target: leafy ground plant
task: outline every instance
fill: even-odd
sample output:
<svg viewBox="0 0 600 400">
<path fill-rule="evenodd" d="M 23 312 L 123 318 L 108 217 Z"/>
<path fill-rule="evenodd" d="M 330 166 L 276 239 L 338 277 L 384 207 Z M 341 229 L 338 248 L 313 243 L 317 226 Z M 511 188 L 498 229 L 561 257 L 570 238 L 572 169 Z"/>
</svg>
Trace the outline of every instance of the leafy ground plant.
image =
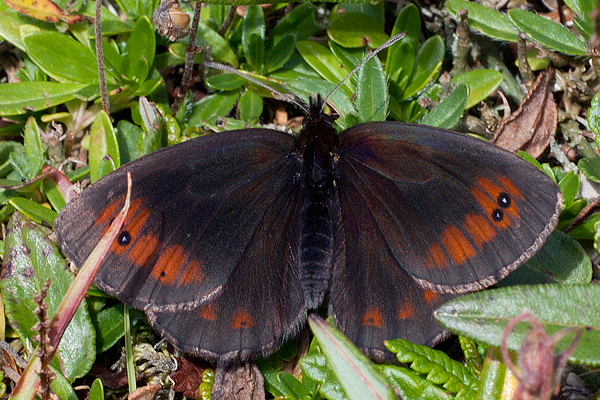
<svg viewBox="0 0 600 400">
<path fill-rule="evenodd" d="M 600 181 L 598 146 L 600 103 L 596 51 L 598 36 L 591 13 L 597 5 L 592 1 L 565 1 L 558 15 L 568 8 L 573 14 L 572 25 L 553 20 L 551 11 L 535 1 L 518 9 L 493 10 L 475 2 L 449 0 L 441 10 L 430 4 L 420 9 L 411 4 L 397 11 L 392 3 L 284 4 L 238 7 L 213 4 L 203 5 L 197 32 L 191 90 L 177 90 L 190 36 L 171 42 L 156 34 L 151 22 L 157 1 L 121 0 L 101 6 L 102 41 L 110 109 L 102 111 L 92 20 L 94 13 L 92 3 L 58 1 L 41 10 L 31 3 L 11 0 L 0 4 L 1 70 L 0 80 L 0 216 L 5 234 L 0 244 L 4 265 L 1 289 L 4 319 L 0 334 L 10 345 L 2 346 L 5 395 L 23 396 L 13 389 L 24 367 L 21 358 L 34 359 L 37 302 L 32 300 L 40 293 L 48 277 L 53 279 L 45 300 L 48 319 L 52 319 L 73 278 L 50 236 L 56 215 L 72 195 L 71 183 L 84 186 L 123 164 L 159 148 L 214 131 L 272 124 L 298 126 L 299 111 L 277 99 L 263 85 L 307 99 L 310 94 L 330 92 L 370 51 L 397 33 L 407 32 L 403 40 L 372 59 L 330 96 L 337 113 L 336 128 L 341 130 L 361 122 L 390 119 L 478 133 L 494 142 L 496 128 L 521 104 L 538 99 L 531 70 L 554 68 L 554 78 L 549 78 L 539 108 L 558 107 L 552 139 L 539 160 L 523 154 L 557 182 L 565 198 L 559 226 L 539 252 L 495 289 L 457 298 L 436 311 L 440 323 L 460 336 L 465 358 L 453 361 L 446 353 L 399 340 L 389 341 L 388 346 L 407 367 L 388 365 L 375 367 L 335 330 L 314 316 L 309 320 L 316 336 L 312 344 L 290 342 L 268 359 L 258 361 L 268 393 L 288 399 L 325 398 L 432 398 L 499 398 L 508 379 L 498 352 L 506 324 L 527 307 L 549 334 L 571 327 L 583 328 L 580 342 L 569 358 L 568 373 L 582 383 L 577 389 L 586 396 L 600 390 L 600 377 L 586 368 L 600 365 L 598 308 L 600 301 L 597 288 L 591 282 L 598 245 L 597 185 Z M 164 343 L 152 348 L 156 340 L 143 315 L 91 288 L 66 331 L 49 367 L 56 376 L 50 387 L 60 399 L 96 398 L 136 391 L 136 382 L 168 394 L 174 391 L 196 399 L 210 396 L 211 368 L 180 355 Z M 528 326 L 519 323 L 506 346 L 517 352 Z M 239 69 L 241 75 L 207 68 L 209 60 Z M 183 2 L 180 10 L 191 18 L 193 7 Z M 568 348 L 568 338 L 557 343 L 558 351 Z"/>
</svg>

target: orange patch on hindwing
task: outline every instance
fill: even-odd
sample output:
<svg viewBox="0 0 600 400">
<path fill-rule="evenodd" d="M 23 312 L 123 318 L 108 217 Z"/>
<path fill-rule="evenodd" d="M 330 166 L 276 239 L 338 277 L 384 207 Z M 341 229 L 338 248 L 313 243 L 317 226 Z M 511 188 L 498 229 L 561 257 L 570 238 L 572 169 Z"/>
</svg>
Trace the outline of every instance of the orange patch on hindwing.
<svg viewBox="0 0 600 400">
<path fill-rule="evenodd" d="M 476 249 L 474 248 L 472 244 L 458 227 L 451 225 L 444 230 L 441 234 L 440 239 L 450 258 L 455 265 L 459 265 L 463 263 L 468 259 L 474 257 L 477 253 Z"/>
<path fill-rule="evenodd" d="M 213 304 L 208 303 L 210 304 L 202 304 L 198 309 L 198 315 L 200 318 L 212 321 L 216 320 L 217 316 L 216 315 L 216 310 Z"/>
<path fill-rule="evenodd" d="M 429 303 L 435 301 L 438 297 L 439 296 L 438 293 L 428 289 L 424 289 L 423 293 L 423 297 L 425 301 L 425 302 Z"/>
<path fill-rule="evenodd" d="M 231 329 L 238 329 L 251 328 L 255 323 L 251 315 L 245 310 L 239 307 L 233 314 L 232 321 L 230 325 Z"/>
<path fill-rule="evenodd" d="M 405 303 L 407 304 L 400 305 L 397 311 L 397 318 L 402 320 L 410 318 L 414 316 L 416 311 L 413 305 L 409 303 Z"/>
<path fill-rule="evenodd" d="M 384 320 L 382 315 L 380 309 L 373 307 L 369 307 L 366 313 L 364 314 L 362 322 L 363 326 L 368 326 L 383 327 L 384 323 Z"/>
</svg>

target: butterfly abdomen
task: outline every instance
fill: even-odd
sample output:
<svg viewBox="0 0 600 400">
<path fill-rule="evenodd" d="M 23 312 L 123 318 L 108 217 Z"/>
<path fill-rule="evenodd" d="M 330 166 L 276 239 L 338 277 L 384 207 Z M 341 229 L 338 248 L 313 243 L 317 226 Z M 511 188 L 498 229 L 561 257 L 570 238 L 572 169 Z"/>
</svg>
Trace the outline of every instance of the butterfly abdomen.
<svg viewBox="0 0 600 400">
<path fill-rule="evenodd" d="M 334 132 L 332 128 L 318 132 L 314 132 L 306 126 L 299 139 L 305 141 L 303 155 L 304 160 L 302 197 L 299 208 L 300 214 L 300 233 L 298 253 L 298 264 L 300 268 L 300 277 L 305 297 L 306 305 L 310 308 L 317 308 L 323 300 L 324 293 L 328 290 L 332 263 L 334 243 L 333 193 L 334 189 L 333 180 L 333 157 L 330 150 Z"/>
</svg>

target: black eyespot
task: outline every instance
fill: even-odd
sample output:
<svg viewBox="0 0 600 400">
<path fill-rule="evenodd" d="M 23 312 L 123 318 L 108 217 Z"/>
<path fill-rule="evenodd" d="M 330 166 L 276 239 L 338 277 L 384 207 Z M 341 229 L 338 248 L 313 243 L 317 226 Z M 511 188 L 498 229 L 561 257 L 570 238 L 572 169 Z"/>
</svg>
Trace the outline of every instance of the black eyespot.
<svg viewBox="0 0 600 400">
<path fill-rule="evenodd" d="M 504 212 L 500 209 L 494 209 L 492 212 L 492 218 L 494 222 L 499 222 L 503 220 L 504 216 Z"/>
<path fill-rule="evenodd" d="M 502 208 L 506 209 L 510 206 L 512 201 L 510 197 L 507 193 L 503 192 L 502 192 L 498 195 L 497 200 L 497 204 Z"/>
<path fill-rule="evenodd" d="M 121 246 L 126 246 L 131 243 L 131 234 L 127 231 L 122 231 L 119 235 L 118 239 L 118 244 Z"/>
<path fill-rule="evenodd" d="M 166 275 L 167 274 L 163 271 L 161 271 L 160 274 L 161 277 L 165 277 Z"/>
</svg>

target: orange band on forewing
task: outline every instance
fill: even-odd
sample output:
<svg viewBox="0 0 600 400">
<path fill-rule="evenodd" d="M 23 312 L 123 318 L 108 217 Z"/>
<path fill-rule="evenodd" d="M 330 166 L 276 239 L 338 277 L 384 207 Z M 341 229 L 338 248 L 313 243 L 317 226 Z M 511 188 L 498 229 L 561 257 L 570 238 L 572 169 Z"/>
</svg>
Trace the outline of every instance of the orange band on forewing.
<svg viewBox="0 0 600 400">
<path fill-rule="evenodd" d="M 100 225 L 104 227 L 102 231 L 102 237 L 108 229 L 112 221 L 116 216 L 116 215 L 122 208 L 124 203 L 123 199 L 116 199 L 108 204 L 107 206 L 103 208 L 96 220 L 95 225 Z"/>
<path fill-rule="evenodd" d="M 479 214 L 467 214 L 463 223 L 463 227 L 475 243 L 478 248 L 481 248 L 484 244 L 489 242 L 496 236 L 497 232 L 489 221 L 490 220 L 483 215 Z"/>
<path fill-rule="evenodd" d="M 123 246 L 118 243 L 118 239 L 111 247 L 111 250 L 120 255 L 128 254 L 128 258 L 135 263 L 140 258 L 138 253 L 146 254 L 155 250 L 153 248 L 147 249 L 143 249 L 148 245 L 140 239 L 146 239 L 146 236 L 142 236 L 144 232 L 143 228 L 150 216 L 150 209 L 143 207 L 141 199 L 131 200 L 127 221 L 126 219 L 121 230 L 123 232 L 128 232 L 131 238 L 131 242 Z"/>
<path fill-rule="evenodd" d="M 508 186 L 513 188 L 516 194 L 509 191 L 499 186 L 494 183 L 489 179 L 485 177 L 479 177 L 477 180 L 479 184 L 483 189 L 493 200 L 494 207 L 490 209 L 486 209 L 486 212 L 489 212 L 494 209 L 499 208 L 511 217 L 517 219 L 519 218 L 519 211 L 518 207 L 515 202 L 516 197 L 522 198 L 522 194 L 512 184 L 510 180 L 504 179 L 508 184 Z M 511 205 L 507 209 L 502 208 L 497 204 L 496 200 L 501 193 L 507 193 L 511 198 Z M 510 225 L 510 221 L 507 219 L 504 220 Z"/>
<path fill-rule="evenodd" d="M 186 286 L 192 284 L 197 284 L 205 281 L 204 270 L 202 263 L 198 260 L 191 260 L 189 259 L 183 267 L 183 270 L 180 274 L 180 283 Z"/>
<path fill-rule="evenodd" d="M 170 245 L 164 247 L 154 265 L 153 264 L 151 275 L 158 281 L 167 285 L 173 285 L 176 281 L 178 275 L 186 261 L 187 255 L 181 245 Z"/>
<path fill-rule="evenodd" d="M 511 179 L 509 177 L 500 175 L 496 175 L 495 178 L 502 186 L 503 187 L 505 192 L 510 195 L 513 199 L 517 199 L 521 200 L 525 198 L 523 195 L 519 190 L 513 183 Z"/>
<path fill-rule="evenodd" d="M 447 265 L 447 258 L 443 250 L 440 245 L 436 243 L 430 246 L 427 252 L 427 256 L 423 263 L 430 268 L 445 268 Z"/>
<path fill-rule="evenodd" d="M 451 225 L 443 231 L 440 238 L 441 242 L 453 263 L 455 265 L 459 265 L 463 263 L 468 259 L 473 257 L 478 254 L 476 250 L 460 229 L 453 225 Z"/>
<path fill-rule="evenodd" d="M 136 268 L 147 268 L 149 264 L 157 252 L 160 245 L 156 236 L 154 235 L 146 235 L 136 239 L 132 245 L 123 247 L 128 250 L 127 257 Z M 112 250 L 119 245 L 117 244 L 112 246 Z"/>
<path fill-rule="evenodd" d="M 491 214 L 495 209 L 499 208 L 496 202 L 489 197 L 493 194 L 487 194 L 478 188 L 476 187 L 472 187 L 471 191 L 475 199 L 480 206 L 485 212 L 487 217 L 491 222 Z M 505 229 L 510 226 L 511 222 L 508 218 L 504 218 L 500 221 L 494 221 L 493 225 L 501 229 Z"/>
</svg>

